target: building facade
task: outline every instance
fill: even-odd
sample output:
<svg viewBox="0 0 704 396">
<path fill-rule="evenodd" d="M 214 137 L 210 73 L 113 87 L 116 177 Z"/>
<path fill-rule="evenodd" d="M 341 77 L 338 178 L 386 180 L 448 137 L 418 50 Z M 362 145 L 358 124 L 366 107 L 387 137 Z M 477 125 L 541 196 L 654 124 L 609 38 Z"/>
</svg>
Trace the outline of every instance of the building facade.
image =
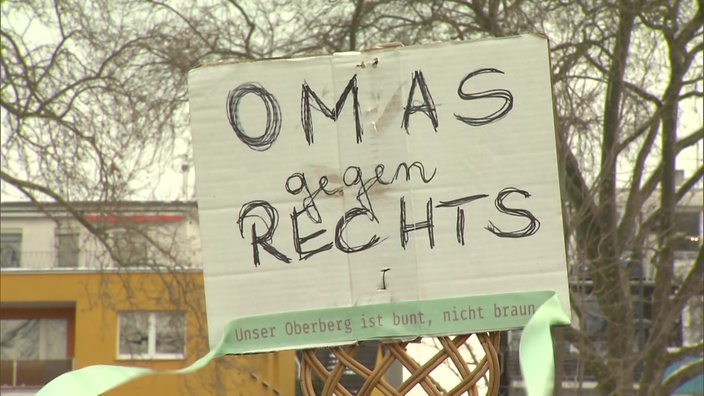
<svg viewBox="0 0 704 396">
<path fill-rule="evenodd" d="M 208 352 L 208 342 L 197 210 L 195 203 L 123 202 L 110 207 L 88 203 L 73 203 L 68 208 L 53 203 L 41 207 L 28 203 L 1 203 L 0 264 L 0 384 L 3 395 L 33 394 L 47 382 L 64 372 L 95 364 L 127 365 L 163 369 L 177 369 L 189 365 Z M 294 351 L 218 358 L 197 372 L 184 375 L 157 374 L 140 378 L 110 391 L 110 395 L 168 394 L 173 395 L 294 395 L 296 368 Z"/>
<path fill-rule="evenodd" d="M 691 269 L 704 240 L 704 197 L 702 188 L 694 188 L 679 201 L 675 214 L 674 268 L 676 285 Z M 655 282 L 656 268 L 653 264 L 657 241 L 654 235 L 645 242 L 643 261 L 631 264 L 625 256 L 621 263 L 622 269 L 630 274 L 629 285 L 631 291 L 635 337 L 633 344 L 634 350 L 639 351 L 648 338 L 653 317 L 651 306 Z M 579 327 L 596 347 L 598 353 L 606 350 L 606 331 L 608 324 L 604 319 L 593 292 L 594 285 L 582 260 L 577 257 L 568 257 L 569 280 L 573 305 L 577 302 L 584 312 L 581 324 L 577 316 L 573 315 L 573 327 Z M 675 329 L 667 338 L 668 349 L 672 351 L 700 344 L 704 338 L 704 298 L 701 294 L 691 298 L 679 316 Z M 563 347 L 561 359 L 563 377 L 562 394 L 598 395 L 596 377 L 589 371 L 580 357 L 579 350 L 570 344 Z M 520 331 L 507 332 L 508 341 L 504 348 L 508 368 L 505 372 L 506 391 L 502 394 L 525 395 L 518 359 Z M 704 383 L 704 373 L 678 388 L 677 395 L 701 394 Z M 643 218 L 657 209 L 659 203 L 656 196 L 653 201 L 645 204 Z M 634 371 L 636 382 L 640 377 L 642 366 L 638 365 Z M 676 363 L 667 368 L 666 373 L 672 373 L 677 367 Z"/>
</svg>

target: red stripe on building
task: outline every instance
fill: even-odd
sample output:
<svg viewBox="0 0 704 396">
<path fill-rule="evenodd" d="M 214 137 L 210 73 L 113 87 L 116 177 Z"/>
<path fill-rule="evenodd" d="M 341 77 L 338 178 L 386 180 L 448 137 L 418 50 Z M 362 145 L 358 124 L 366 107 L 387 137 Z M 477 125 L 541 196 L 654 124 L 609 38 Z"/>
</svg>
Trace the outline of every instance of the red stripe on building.
<svg viewBox="0 0 704 396">
<path fill-rule="evenodd" d="M 141 223 L 150 222 L 157 223 L 180 222 L 184 218 L 180 215 L 136 215 L 126 216 L 104 215 L 86 215 L 85 220 L 89 222 L 102 222 L 113 223 L 124 222 Z"/>
</svg>

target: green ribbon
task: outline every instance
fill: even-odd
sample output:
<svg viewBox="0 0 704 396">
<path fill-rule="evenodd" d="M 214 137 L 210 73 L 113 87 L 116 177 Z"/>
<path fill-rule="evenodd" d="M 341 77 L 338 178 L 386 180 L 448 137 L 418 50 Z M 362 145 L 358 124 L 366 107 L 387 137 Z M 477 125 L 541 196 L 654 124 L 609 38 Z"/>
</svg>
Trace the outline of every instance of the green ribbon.
<svg viewBox="0 0 704 396">
<path fill-rule="evenodd" d="M 520 345 L 520 363 L 529 396 L 552 395 L 554 372 L 554 362 L 550 326 L 557 324 L 569 324 L 569 318 L 563 311 L 557 295 L 546 291 L 452 298 L 447 299 L 389 303 L 283 313 L 232 320 L 227 324 L 221 341 L 207 354 L 189 366 L 178 370 L 156 370 L 143 368 L 107 365 L 94 365 L 63 374 L 50 382 L 38 392 L 38 396 L 72 395 L 83 396 L 98 395 L 124 383 L 149 374 L 183 374 L 198 370 L 215 358 L 226 355 L 348 344 L 363 340 L 409 338 L 419 334 L 434 336 L 524 327 Z"/>
<path fill-rule="evenodd" d="M 548 396 L 553 394 L 554 374 L 554 357 L 551 333 L 551 325 L 570 324 L 570 319 L 562 309 L 560 302 L 555 293 L 539 308 L 523 330 L 519 347 L 519 354 L 520 366 L 528 396 Z"/>
</svg>

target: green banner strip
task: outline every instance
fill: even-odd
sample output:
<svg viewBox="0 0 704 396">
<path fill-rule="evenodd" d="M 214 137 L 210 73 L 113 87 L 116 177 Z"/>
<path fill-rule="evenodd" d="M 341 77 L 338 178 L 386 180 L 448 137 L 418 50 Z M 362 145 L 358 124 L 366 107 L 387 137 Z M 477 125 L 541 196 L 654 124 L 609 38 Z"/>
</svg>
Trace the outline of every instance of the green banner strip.
<svg viewBox="0 0 704 396">
<path fill-rule="evenodd" d="M 556 324 L 569 324 L 569 317 L 563 312 L 556 293 L 545 291 L 391 303 L 302 311 L 268 315 L 233 320 L 225 326 L 224 336 L 216 347 L 190 366 L 177 370 L 156 370 L 132 367 L 101 365 L 89 366 L 59 376 L 40 390 L 37 396 L 72 395 L 97 395 L 126 382 L 148 374 L 178 374 L 196 371 L 213 359 L 228 354 L 238 354 L 350 344 L 361 340 L 414 338 L 418 335 L 434 336 L 517 328 L 524 328 L 520 346 L 520 362 L 529 396 L 548 395 L 552 393 L 554 366 L 550 326 Z"/>
<path fill-rule="evenodd" d="M 551 325 L 570 324 L 570 317 L 563 311 L 558 297 L 555 293 L 542 305 L 523 329 L 519 350 L 520 366 L 528 396 L 547 396 L 552 395 L 554 380 L 554 357 L 551 334 Z"/>
</svg>

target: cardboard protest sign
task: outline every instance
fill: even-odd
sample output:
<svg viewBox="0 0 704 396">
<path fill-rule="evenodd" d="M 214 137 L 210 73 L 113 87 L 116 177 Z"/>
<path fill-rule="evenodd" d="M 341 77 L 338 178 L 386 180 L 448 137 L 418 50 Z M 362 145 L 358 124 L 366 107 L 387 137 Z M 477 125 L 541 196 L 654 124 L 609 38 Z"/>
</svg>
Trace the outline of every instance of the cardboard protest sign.
<svg viewBox="0 0 704 396">
<path fill-rule="evenodd" d="M 556 292 L 566 313 L 569 308 L 547 40 L 537 36 L 520 37 L 337 54 L 331 56 L 211 65 L 192 70 L 189 81 L 191 120 L 195 151 L 198 201 L 202 236 L 207 309 L 211 346 L 221 340 L 226 323 L 228 335 L 241 344 L 241 353 L 340 344 L 363 339 L 456 333 L 522 327 L 545 300 Z"/>
</svg>

